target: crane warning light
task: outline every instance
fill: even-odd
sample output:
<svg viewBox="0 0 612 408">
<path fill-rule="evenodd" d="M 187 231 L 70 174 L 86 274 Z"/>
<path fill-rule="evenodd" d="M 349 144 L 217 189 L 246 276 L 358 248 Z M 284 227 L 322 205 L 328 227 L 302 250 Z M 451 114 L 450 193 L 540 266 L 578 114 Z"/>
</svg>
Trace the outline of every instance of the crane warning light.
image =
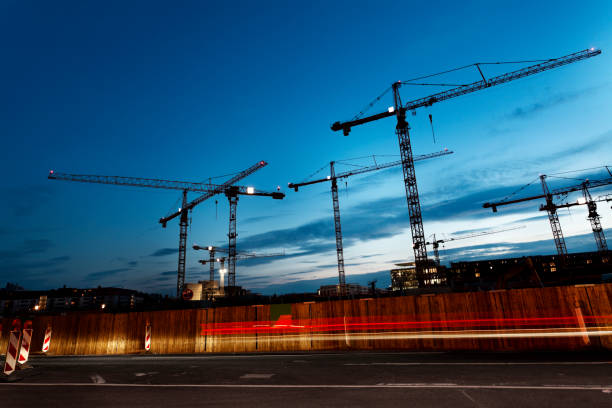
<svg viewBox="0 0 612 408">
<path fill-rule="evenodd" d="M 210 251 L 214 248 L 212 246 L 208 246 L 208 250 Z"/>
<path fill-rule="evenodd" d="M 396 109 L 392 106 L 388 108 L 388 112 L 391 113 L 393 113 L 395 110 Z"/>
<path fill-rule="evenodd" d="M 327 180 L 330 180 L 331 178 L 331 176 L 327 176 Z"/>
<path fill-rule="evenodd" d="M 247 187 L 247 194 L 254 194 L 255 190 L 253 187 Z"/>
<path fill-rule="evenodd" d="M 582 205 L 586 203 L 586 199 L 583 197 L 581 197 L 577 199 L 578 203 L 578 204 Z"/>
<path fill-rule="evenodd" d="M 263 165 L 265 164 L 265 161 L 259 161 L 261 162 L 258 164 Z"/>
<path fill-rule="evenodd" d="M 54 174 L 54 170 L 50 170 L 49 172 L 50 174 Z"/>
</svg>

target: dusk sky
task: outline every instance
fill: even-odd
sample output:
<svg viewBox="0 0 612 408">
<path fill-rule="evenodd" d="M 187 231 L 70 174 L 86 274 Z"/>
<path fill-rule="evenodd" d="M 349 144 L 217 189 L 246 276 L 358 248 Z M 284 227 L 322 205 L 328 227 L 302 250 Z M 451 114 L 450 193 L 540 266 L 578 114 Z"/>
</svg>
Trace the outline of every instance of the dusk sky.
<svg viewBox="0 0 612 408">
<path fill-rule="evenodd" d="M 238 249 L 263 253 L 285 251 L 286 257 L 237 263 L 237 284 L 260 293 L 313 291 L 321 284 L 338 282 L 330 186 L 326 182 L 294 191 L 286 188 L 288 182 L 300 182 L 332 160 L 363 157 L 350 163 L 373 164 L 366 156 L 377 155 L 378 162 L 400 159 L 393 117 L 353 129 L 348 138 L 330 130 L 331 122 L 350 119 L 394 82 L 474 63 L 554 58 L 595 46 L 603 51 L 596 57 L 438 104 L 408 116 L 415 155 L 450 149 L 456 153 L 416 164 L 426 236 L 451 237 L 492 228 L 526 228 L 446 244 L 442 262 L 556 252 L 548 220 L 536 201 L 500 209 L 497 214 L 482 208 L 482 203 L 502 198 L 547 173 L 567 178 L 549 178 L 553 188 L 609 175 L 601 166 L 612 164 L 612 1 L 410 2 L 308 1 L 158 2 L 6 1 L 0 2 L 0 34 L 4 41 L 0 67 L 2 158 L 0 248 L 0 287 L 11 281 L 29 289 L 111 286 L 168 294 L 176 291 L 178 218 L 162 228 L 157 219 L 178 209 L 181 192 L 47 180 L 48 171 L 199 181 L 238 172 L 263 159 L 270 164 L 240 183 L 273 192 L 279 184 L 287 196 L 283 201 L 262 197 L 241 197 L 238 204 Z M 340 203 L 344 236 L 347 282 L 389 284 L 389 271 L 395 263 L 414 260 L 401 168 L 396 168 L 340 182 Z M 228 200 L 220 195 L 194 208 L 188 236 L 187 283 L 207 278 L 209 270 L 196 262 L 209 254 L 191 249 L 191 244 L 227 246 Z M 569 252 L 596 250 L 584 205 L 559 212 Z M 476 69 L 440 76 L 441 82 L 462 83 L 480 80 Z M 612 245 L 610 203 L 599 204 L 602 224 Z M 494 76 L 529 64 L 483 66 L 485 75 Z M 403 101 L 437 92 L 442 88 L 403 89 Z M 390 92 L 369 113 L 378 113 L 393 104 Z M 515 197 L 541 193 L 537 181 Z M 432 137 L 428 114 L 433 116 L 436 144 Z M 605 188 L 591 191 L 595 197 L 612 191 Z"/>
</svg>

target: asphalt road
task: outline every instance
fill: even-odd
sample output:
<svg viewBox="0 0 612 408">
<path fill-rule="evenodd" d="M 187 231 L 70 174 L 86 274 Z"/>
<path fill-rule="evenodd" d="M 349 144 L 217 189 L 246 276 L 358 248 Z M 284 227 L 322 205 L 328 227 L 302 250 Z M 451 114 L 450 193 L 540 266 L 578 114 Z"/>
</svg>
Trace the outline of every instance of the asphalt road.
<svg viewBox="0 0 612 408">
<path fill-rule="evenodd" d="M 447 407 L 459 408 L 464 407 L 612 407 L 612 353 L 499 353 L 409 353 L 349 352 L 351 353 L 157 356 L 149 355 L 106 357 L 51 357 L 33 356 L 29 362 L 32 367 L 18 372 L 0 382 L 0 407 L 153 407 L 210 406 L 288 407 L 325 406 L 368 407 L 376 406 Z"/>
</svg>

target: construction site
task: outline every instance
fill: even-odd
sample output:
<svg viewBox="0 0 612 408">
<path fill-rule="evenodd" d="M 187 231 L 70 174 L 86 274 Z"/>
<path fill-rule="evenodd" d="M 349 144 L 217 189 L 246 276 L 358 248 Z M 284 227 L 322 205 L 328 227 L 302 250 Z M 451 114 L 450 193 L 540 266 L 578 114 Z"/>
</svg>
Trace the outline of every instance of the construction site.
<svg viewBox="0 0 612 408">
<path fill-rule="evenodd" d="M 323 292 L 328 297 L 338 297 L 383 294 L 373 288 L 363 290 L 347 281 L 345 266 L 338 183 L 351 177 L 401 167 L 412 242 L 405 242 L 407 263 L 398 264 L 403 268 L 391 270 L 390 294 L 480 290 L 551 286 L 567 284 L 600 283 L 610 278 L 610 254 L 598 211 L 598 204 L 607 206 L 612 200 L 607 188 L 612 184 L 612 171 L 603 163 L 597 170 L 601 176 L 597 179 L 557 178 L 574 182 L 558 188 L 549 188 L 546 175 L 538 175 L 541 193 L 529 196 L 520 196 L 533 182 L 519 189 L 500 201 L 486 202 L 482 206 L 497 213 L 509 206 L 540 201 L 539 211 L 545 212 L 548 217 L 557 254 L 546 258 L 535 252 L 521 259 L 496 260 L 492 258 L 474 263 L 459 259 L 449 259 L 446 266 L 440 262 L 440 247 L 447 243 L 523 229 L 521 224 L 505 228 L 482 229 L 478 232 L 441 238 L 434 233 L 427 237 L 425 231 L 415 167 L 420 162 L 452 155 L 453 151 L 447 149 L 423 155 L 413 155 L 407 116 L 432 105 L 595 57 L 601 53 L 600 49 L 591 48 L 561 57 L 550 59 L 493 77 L 484 77 L 480 62 L 464 68 L 476 70 L 483 79 L 455 87 L 443 83 L 450 89 L 413 100 L 403 101 L 401 95 L 402 87 L 433 84 L 416 82 L 426 78 L 431 81 L 436 74 L 405 81 L 396 82 L 350 121 L 332 123 L 331 130 L 348 136 L 354 128 L 386 118 L 395 118 L 395 133 L 398 140 L 401 160 L 380 163 L 373 157 L 374 165 L 359 166 L 345 172 L 336 172 L 337 162 L 333 161 L 303 182 L 288 183 L 288 188 L 295 192 L 312 185 L 329 182 L 331 192 L 337 266 L 337 285 L 327 286 Z M 264 191 L 237 183 L 267 166 L 268 162 L 261 160 L 220 184 L 131 177 L 73 174 L 50 171 L 47 178 L 52 180 L 172 190 L 180 191 L 182 199 L 178 210 L 160 218 L 159 223 L 164 229 L 171 220 L 178 219 L 179 229 L 176 297 L 188 301 L 207 301 L 199 305 L 213 306 L 215 299 L 243 297 L 250 288 L 237 285 L 237 261 L 259 258 L 283 258 L 286 252 L 260 253 L 239 250 L 237 236 L 237 208 L 239 199 L 254 196 L 282 200 L 287 198 L 280 185 L 273 191 Z M 208 279 L 190 283 L 185 281 L 188 246 L 188 229 L 192 212 L 197 205 L 224 194 L 229 204 L 227 247 L 191 245 L 194 254 L 209 252 L 198 262 L 209 269 Z M 588 211 L 587 220 L 594 236 L 597 252 L 570 257 L 557 211 L 583 205 Z M 389 92 L 392 96 L 392 105 L 383 112 L 367 115 L 367 111 Z M 432 133 L 435 140 L 432 114 L 428 114 Z M 572 193 L 579 194 L 575 201 L 567 201 Z M 196 199 L 188 199 L 188 193 L 200 194 Z M 321 172 L 326 174 L 321 178 L 312 177 Z M 477 266 L 487 262 L 488 269 Z M 595 195 L 602 188 L 605 194 Z"/>
<path fill-rule="evenodd" d="M 125 317 L 130 329 L 159 318 L 148 314 L 147 310 L 172 309 L 193 309 L 204 314 L 202 328 L 212 324 L 213 332 L 221 335 L 259 333 L 265 329 L 255 329 L 255 322 L 266 321 L 268 328 L 291 327 L 304 337 L 303 329 L 312 326 L 303 322 L 303 305 L 308 305 L 308 321 L 320 319 L 320 330 L 308 331 L 308 343 L 312 348 L 321 331 L 336 333 L 333 321 L 343 315 L 344 335 L 359 328 L 350 328 L 361 316 L 376 326 L 378 320 L 386 321 L 385 314 L 360 309 L 382 302 L 401 302 L 406 313 L 389 315 L 393 321 L 405 318 L 404 314 L 417 313 L 411 318 L 421 322 L 426 317 L 447 321 L 447 313 L 454 315 L 458 306 L 449 306 L 454 312 L 443 312 L 444 307 L 420 306 L 415 310 L 403 303 L 416 301 L 423 296 L 440 296 L 446 302 L 457 302 L 457 293 L 478 292 L 487 299 L 486 311 L 470 317 L 485 320 L 500 312 L 504 318 L 513 307 L 490 304 L 487 292 L 532 288 L 520 295 L 526 303 L 537 301 L 537 292 L 550 288 L 602 285 L 593 290 L 609 292 L 612 278 L 612 261 L 600 217 L 601 203 L 607 208 L 612 198 L 605 188 L 612 185 L 612 171 L 605 164 L 588 170 L 601 176 L 596 179 L 568 177 L 583 174 L 583 170 L 569 170 L 560 174 L 539 175 L 535 180 L 498 200 L 479 205 L 497 214 L 514 205 L 530 205 L 546 213 L 551 228 L 556 254 L 548 255 L 533 253 L 518 257 L 489 257 L 486 250 L 475 260 L 465 260 L 446 253 L 445 245 L 455 241 L 467 240 L 523 230 L 525 226 L 514 222 L 503 228 L 480 228 L 464 234 L 426 234 L 415 168 L 416 164 L 434 159 L 443 160 L 455 153 L 448 149 L 421 155 L 413 155 L 408 118 L 422 108 L 592 58 L 602 54 L 599 49 L 591 48 L 564 56 L 545 60 L 493 77 L 485 77 L 479 63 L 466 67 L 477 71 L 482 80 L 454 87 L 443 83 L 451 89 L 408 101 L 402 100 L 400 90 L 407 85 L 430 85 L 414 82 L 441 74 L 434 74 L 403 82 L 396 82 L 350 121 L 332 123 L 331 130 L 348 136 L 354 128 L 388 118 L 394 118 L 401 159 L 387 162 L 356 166 L 347 171 L 336 171 L 339 163 L 347 164 L 347 160 L 333 161 L 303 181 L 287 183 L 289 190 L 295 194 L 312 185 L 330 183 L 337 268 L 337 283 L 320 286 L 316 292 L 261 296 L 240 284 L 239 263 L 246 260 L 268 261 L 296 255 L 286 251 L 258 253 L 238 247 L 237 210 L 239 198 L 260 197 L 275 200 L 289 199 L 281 186 L 269 192 L 238 183 L 267 166 L 267 161 L 260 160 L 221 183 L 184 181 L 118 176 L 71 174 L 51 170 L 48 175 L 49 180 L 179 191 L 181 195 L 180 208 L 157 220 L 164 229 L 173 220 L 178 218 L 178 258 L 176 276 L 176 296 L 154 307 L 135 291 L 124 293 L 130 301 L 121 305 L 100 293 L 123 293 L 121 288 L 56 291 L 69 294 L 56 300 L 50 292 L 16 297 L 2 302 L 5 315 L 30 315 L 35 318 L 34 327 L 44 327 L 57 311 L 47 305 L 60 305 L 61 310 L 74 309 L 94 311 L 93 315 L 82 318 L 98 320 L 97 312 L 129 312 Z M 390 287 L 376 287 L 376 280 L 369 281 L 367 286 L 351 283 L 351 274 L 346 271 L 340 207 L 339 181 L 394 168 L 402 168 L 411 240 L 402 244 L 406 250 L 406 261 L 389 270 Z M 194 207 L 217 196 L 225 196 L 229 206 L 227 246 L 188 244 L 188 232 Z M 587 221 L 598 251 L 574 253 L 568 251 L 559 217 L 559 210 L 582 205 L 588 210 Z M 204 256 L 198 262 L 207 278 L 194 282 L 186 281 L 187 253 Z M 388 93 L 392 95 L 393 105 L 382 112 L 366 115 L 366 111 Z M 601 319 L 595 318 L 590 329 L 594 336 L 607 336 Z M 216 328 L 219 321 L 238 324 L 227 331 Z M 229 316 L 210 319 L 209 313 L 221 313 L 221 307 L 227 308 Z M 78 327 L 62 318 L 49 326 Z M 550 188 L 548 180 L 554 176 L 566 185 Z M 603 297 L 596 308 L 611 308 L 610 300 Z M 154 325 L 159 329 L 179 316 L 174 311 L 175 316 Z M 541 189 L 536 195 L 528 195 L 530 185 Z M 182 348 L 169 347 L 164 353 L 184 352 Z M 587 327 L 583 321 L 577 336 L 583 336 Z M 312 309 L 319 301 L 324 309 L 315 313 Z M 429 122 L 434 140 L 433 116 L 429 113 Z M 422 308 L 430 310 L 420 317 L 416 310 Z M 398 339 L 408 340 L 411 335 L 402 335 Z M 202 351 L 209 351 L 206 339 Z M 520 341 L 510 348 L 522 347 Z M 130 348 L 113 351 L 119 354 Z M 607 347 L 607 341 L 597 341 Z M 8 320 L 2 327 L 9 328 Z M 260 350 L 256 339 L 255 350 Z M 198 195 L 190 199 L 189 193 Z"/>
<path fill-rule="evenodd" d="M 29 407 L 34 405 L 106 407 L 197 406 L 324 406 L 513 407 L 612 406 L 612 247 L 612 168 L 610 3 L 599 0 L 581 7 L 561 2 L 478 3 L 282 2 L 204 2 L 8 3 L 3 7 L 6 62 L 0 68 L 6 102 L 0 120 L 6 138 L 0 206 L 5 216 L 0 233 L 0 406 Z"/>
</svg>

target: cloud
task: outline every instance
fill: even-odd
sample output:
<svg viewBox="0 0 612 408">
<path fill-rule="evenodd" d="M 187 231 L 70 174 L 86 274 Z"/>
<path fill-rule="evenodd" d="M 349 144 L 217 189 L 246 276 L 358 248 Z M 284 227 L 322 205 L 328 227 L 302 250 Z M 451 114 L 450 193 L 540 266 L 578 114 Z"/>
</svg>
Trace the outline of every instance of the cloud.
<svg viewBox="0 0 612 408">
<path fill-rule="evenodd" d="M 149 256 L 154 257 L 160 257 L 174 254 L 178 253 L 178 248 L 163 248 L 156 251 L 149 255 Z"/>
<path fill-rule="evenodd" d="M 41 253 L 46 251 L 50 248 L 54 246 L 53 242 L 47 239 L 36 239 L 32 240 L 27 238 L 22 245 L 21 250 L 22 251 L 27 254 Z"/>
<path fill-rule="evenodd" d="M 10 200 L 5 203 L 13 214 L 20 217 L 29 216 L 35 213 L 37 209 L 46 204 L 52 196 L 55 189 L 48 185 L 28 185 L 30 186 L 8 187 L 0 187 L 0 194 L 5 197 L 19 197 L 19 200 Z"/>
<path fill-rule="evenodd" d="M 96 272 L 90 273 L 86 275 L 86 278 L 91 279 L 96 279 L 108 277 L 115 275 L 122 272 L 130 271 L 132 269 L 128 268 L 119 268 L 115 269 L 107 270 Z"/>
<path fill-rule="evenodd" d="M 240 221 L 241 224 L 246 224 L 259 222 L 278 217 L 278 214 L 274 214 L 272 215 L 267 215 L 250 217 Z"/>
<path fill-rule="evenodd" d="M 597 91 L 604 87 L 602 84 L 601 86 L 585 88 L 580 90 L 563 92 L 564 93 L 559 93 L 548 98 L 532 104 L 515 108 L 511 113 L 506 116 L 510 119 L 527 119 L 541 112 L 552 108 L 556 106 L 570 102 Z"/>
<path fill-rule="evenodd" d="M 0 251 L 0 256 L 3 260 L 4 265 L 9 264 L 17 260 L 24 258 L 25 255 L 29 255 L 40 254 L 46 252 L 50 248 L 54 246 L 53 242 L 47 239 L 25 239 L 22 244 L 15 249 L 3 250 Z"/>
<path fill-rule="evenodd" d="M 338 276 L 306 280 L 301 280 L 287 283 L 262 286 L 257 289 L 257 292 L 267 295 L 293 293 L 314 293 L 323 285 L 332 285 L 338 283 Z M 347 282 L 352 283 L 356 283 L 365 286 L 371 281 L 376 280 L 377 282 L 376 286 L 382 288 L 390 286 L 390 270 L 382 270 L 374 272 L 356 275 L 347 275 Z"/>
<path fill-rule="evenodd" d="M 160 273 L 160 275 L 164 276 L 168 276 L 177 275 L 177 271 L 175 270 L 173 271 L 168 271 Z"/>
<path fill-rule="evenodd" d="M 556 161 L 562 161 L 570 157 L 575 157 L 582 153 L 597 152 L 600 148 L 609 146 L 612 135 L 612 130 L 610 130 L 600 135 L 586 140 L 583 138 L 581 144 L 572 146 L 568 148 L 546 155 L 541 156 L 538 158 L 538 162 L 545 163 Z M 598 163 L 604 165 L 608 163 Z"/>
<path fill-rule="evenodd" d="M 505 258 L 538 255 L 549 255 L 556 254 L 555 246 L 552 237 L 549 239 L 518 243 L 502 242 L 474 245 L 448 249 L 441 248 L 440 252 L 442 264 L 451 259 L 453 262 L 482 260 L 482 259 Z M 588 252 L 596 250 L 596 245 L 592 233 L 586 233 L 579 235 L 565 237 L 565 242 L 570 253 Z M 610 230 L 606 230 L 604 233 L 609 236 Z"/>
<path fill-rule="evenodd" d="M 138 265 L 138 261 L 130 261 L 126 263 L 128 264 L 127 265 L 131 267 L 134 267 Z"/>
<path fill-rule="evenodd" d="M 385 254 L 382 253 L 379 253 L 375 254 L 371 254 L 365 255 L 361 255 L 360 258 L 365 259 L 373 257 L 381 256 Z"/>
<path fill-rule="evenodd" d="M 330 216 L 308 222 L 297 227 L 270 231 L 246 237 L 239 241 L 239 248 L 256 252 L 262 249 L 285 248 L 287 256 L 276 258 L 257 258 L 249 261 L 248 266 L 260 265 L 278 261 L 283 259 L 301 257 L 314 254 L 318 255 L 335 250 L 335 236 L 333 222 Z M 342 221 L 343 238 L 345 249 L 360 242 L 392 237 L 402 233 L 410 227 L 405 195 L 394 197 L 386 197 L 362 203 L 344 210 Z M 491 210 L 482 207 L 483 203 L 503 199 L 520 189 L 523 185 L 508 186 L 483 188 L 460 195 L 442 194 L 430 194 L 434 197 L 451 197 L 434 202 L 422 201 L 422 211 L 424 222 L 451 220 L 471 220 L 494 216 Z M 523 222 L 539 218 L 545 214 L 533 216 L 539 204 L 534 201 L 509 206 L 499 210 L 505 214 L 524 214 L 530 216 L 523 218 Z M 515 197 L 540 193 L 538 183 L 532 190 L 524 190 Z M 579 176 L 584 178 L 588 177 L 592 179 L 601 178 L 601 173 L 591 171 Z M 453 232 L 457 235 L 480 231 L 481 230 L 464 230 Z"/>
<path fill-rule="evenodd" d="M 383 198 L 363 203 L 346 210 L 342 222 L 344 245 L 347 247 L 358 242 L 392 237 L 401 233 L 409 226 L 408 211 L 406 207 L 406 198 L 403 196 Z M 240 247 L 246 250 L 255 250 L 284 247 L 289 251 L 284 258 L 296 257 L 326 252 L 335 250 L 335 235 L 332 217 L 326 217 L 292 228 L 275 230 L 246 237 L 238 242 Z M 452 218 L 479 218 L 491 211 L 482 208 L 482 203 L 491 198 L 502 197 L 511 193 L 517 186 L 487 189 L 452 199 L 422 206 L 423 217 L 428 220 L 440 220 Z M 253 259 L 251 262 L 266 263 L 275 261 L 276 258 Z"/>
</svg>

